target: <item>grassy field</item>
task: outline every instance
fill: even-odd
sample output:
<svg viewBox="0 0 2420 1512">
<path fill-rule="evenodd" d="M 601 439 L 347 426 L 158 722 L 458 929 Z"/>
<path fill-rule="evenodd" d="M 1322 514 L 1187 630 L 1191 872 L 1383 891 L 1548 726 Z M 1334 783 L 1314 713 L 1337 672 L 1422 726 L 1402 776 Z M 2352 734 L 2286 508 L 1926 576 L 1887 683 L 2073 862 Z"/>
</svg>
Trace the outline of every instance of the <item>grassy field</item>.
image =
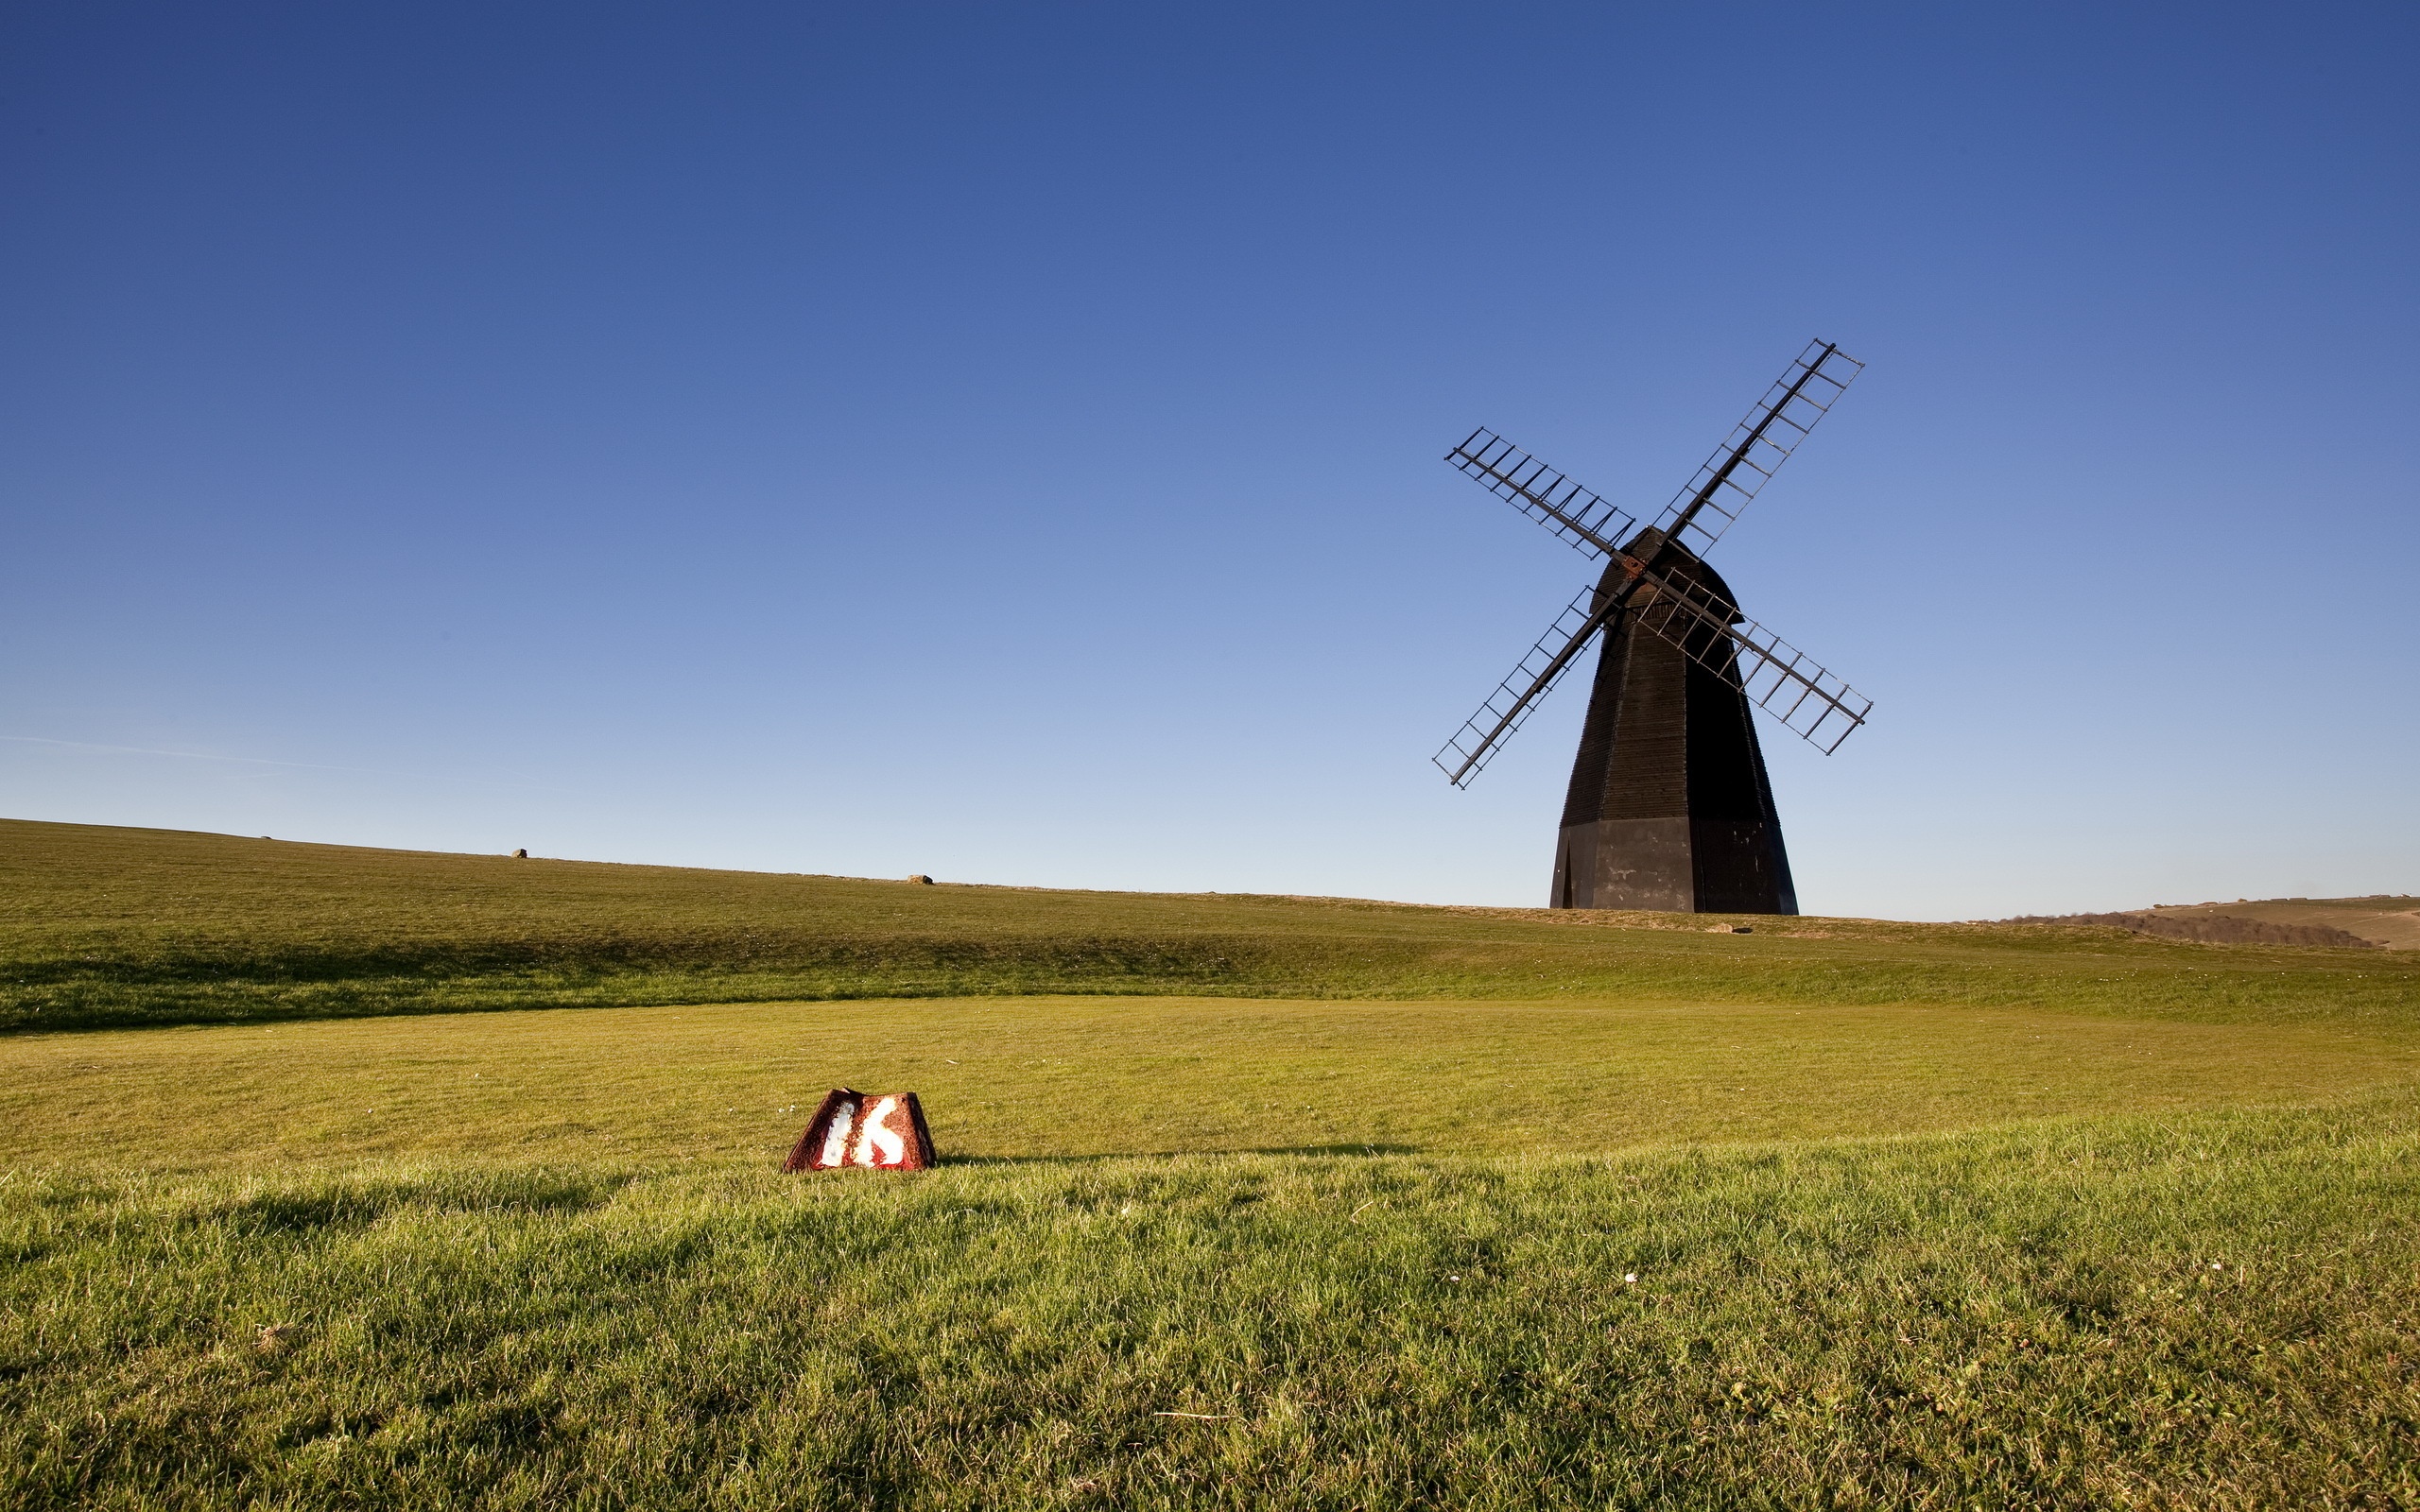
<svg viewBox="0 0 2420 1512">
<path fill-rule="evenodd" d="M 1556 918 L 1283 899 L 1135 898 L 418 856 L 158 833 L 0 826 L 0 973 L 22 989 L 0 1070 L 0 1504 L 29 1507 L 2397 1507 L 2420 1502 L 2420 981 L 2393 953 L 2179 945 L 2106 932 L 1759 919 L 1745 936 L 1634 916 Z M 772 1170 L 821 1091 L 838 1082 L 923 1094 L 945 1164 L 923 1177 L 781 1177 Z M 764 954 L 726 970 L 710 942 L 746 937 Z"/>
</svg>

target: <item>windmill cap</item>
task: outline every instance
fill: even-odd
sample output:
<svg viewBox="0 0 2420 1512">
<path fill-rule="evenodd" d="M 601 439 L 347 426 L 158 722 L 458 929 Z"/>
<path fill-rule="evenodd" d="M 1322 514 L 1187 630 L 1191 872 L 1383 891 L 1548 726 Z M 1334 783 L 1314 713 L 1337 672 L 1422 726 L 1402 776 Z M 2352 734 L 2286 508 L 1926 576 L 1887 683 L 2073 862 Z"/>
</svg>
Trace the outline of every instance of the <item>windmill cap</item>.
<svg viewBox="0 0 2420 1512">
<path fill-rule="evenodd" d="M 1666 548 L 1664 533 L 1650 527 L 1632 539 L 1623 548 L 1632 558 L 1651 559 L 1660 548 L 1665 554 L 1656 570 L 1658 576 L 1703 589 L 1730 607 L 1729 620 L 1736 623 L 1744 617 L 1737 609 L 1737 597 L 1718 571 L 1677 541 Z M 1611 592 L 1624 580 L 1623 565 L 1616 560 L 1608 570 L 1599 588 L 1600 593 Z M 1653 598 L 1653 589 L 1641 587 L 1641 600 Z"/>
</svg>

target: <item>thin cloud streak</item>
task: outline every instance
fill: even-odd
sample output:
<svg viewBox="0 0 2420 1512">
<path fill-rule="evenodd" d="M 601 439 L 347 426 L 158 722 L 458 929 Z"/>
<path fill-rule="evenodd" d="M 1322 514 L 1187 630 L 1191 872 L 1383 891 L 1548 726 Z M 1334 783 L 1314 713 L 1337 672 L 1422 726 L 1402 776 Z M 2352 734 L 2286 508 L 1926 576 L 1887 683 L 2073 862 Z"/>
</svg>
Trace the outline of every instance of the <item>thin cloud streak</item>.
<svg viewBox="0 0 2420 1512">
<path fill-rule="evenodd" d="M 425 777 L 429 774 L 361 767 L 148 747 L 139 747 L 23 735 L 0 735 L 0 741 L 41 745 L 69 749 L 117 754 L 130 754 L 211 762 L 397 778 Z M 546 784 L 527 777 L 505 778 L 471 778 L 456 780 L 504 786 L 544 788 Z"/>
</svg>

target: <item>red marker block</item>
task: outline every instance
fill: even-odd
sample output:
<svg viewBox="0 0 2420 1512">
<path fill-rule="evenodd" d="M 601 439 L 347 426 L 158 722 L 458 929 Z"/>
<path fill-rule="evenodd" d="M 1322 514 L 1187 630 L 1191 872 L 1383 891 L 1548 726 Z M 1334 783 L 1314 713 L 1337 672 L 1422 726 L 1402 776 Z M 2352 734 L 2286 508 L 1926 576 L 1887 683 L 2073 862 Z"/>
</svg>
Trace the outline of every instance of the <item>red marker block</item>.
<svg viewBox="0 0 2420 1512">
<path fill-rule="evenodd" d="M 920 1104 L 914 1093 L 867 1094 L 844 1088 L 828 1092 L 784 1164 L 785 1172 L 858 1167 L 867 1169 L 909 1171 L 927 1169 L 938 1160 Z"/>
</svg>

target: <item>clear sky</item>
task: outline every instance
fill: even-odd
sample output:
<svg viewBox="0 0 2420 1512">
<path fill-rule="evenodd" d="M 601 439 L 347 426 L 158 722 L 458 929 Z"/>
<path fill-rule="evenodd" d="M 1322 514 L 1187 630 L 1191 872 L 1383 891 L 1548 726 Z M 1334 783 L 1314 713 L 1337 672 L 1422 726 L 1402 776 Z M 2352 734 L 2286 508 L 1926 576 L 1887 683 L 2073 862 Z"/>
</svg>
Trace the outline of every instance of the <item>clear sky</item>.
<svg viewBox="0 0 2420 1512">
<path fill-rule="evenodd" d="M 1317 893 L 1541 904 L 1585 684 L 1569 681 L 1468 793 L 1427 761 L 1594 568 L 1439 459 L 1482 423 L 1650 516 L 1810 335 L 1841 342 L 1868 370 L 1713 556 L 1750 611 L 1876 699 L 1874 721 L 1829 758 L 1766 725 L 1776 793 L 1807 911 L 1955 919 L 2253 896 L 2420 890 L 2420 460 L 2414 275 L 2420 12 L 2408 6 L 412 5 L 21 5 L 0 26 L 0 815 L 402 847 L 1085 887 Z"/>
</svg>

